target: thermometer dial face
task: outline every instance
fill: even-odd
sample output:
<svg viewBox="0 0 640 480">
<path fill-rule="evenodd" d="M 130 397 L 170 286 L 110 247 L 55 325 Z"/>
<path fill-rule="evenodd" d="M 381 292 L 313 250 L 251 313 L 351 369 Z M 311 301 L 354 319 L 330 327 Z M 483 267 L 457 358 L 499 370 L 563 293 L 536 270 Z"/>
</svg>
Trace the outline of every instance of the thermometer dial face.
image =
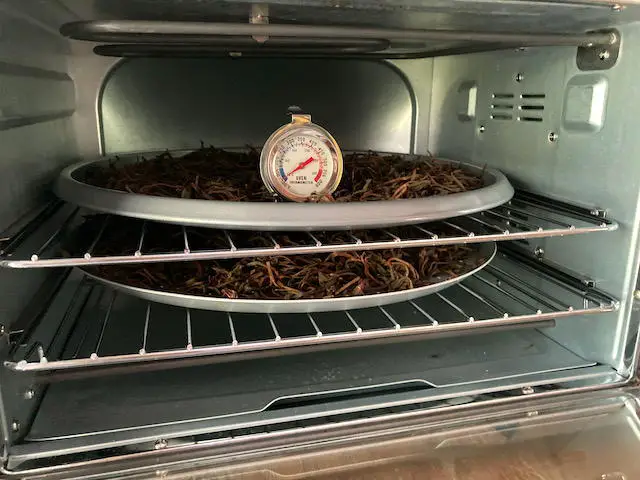
<svg viewBox="0 0 640 480">
<path fill-rule="evenodd" d="M 276 131 L 267 141 L 261 155 L 261 172 L 264 183 L 271 191 L 287 199 L 300 202 L 317 200 L 333 192 L 339 184 L 342 174 L 342 156 L 337 144 L 330 134 L 320 127 L 311 123 L 306 116 L 302 121 L 296 118 L 289 124 Z"/>
</svg>

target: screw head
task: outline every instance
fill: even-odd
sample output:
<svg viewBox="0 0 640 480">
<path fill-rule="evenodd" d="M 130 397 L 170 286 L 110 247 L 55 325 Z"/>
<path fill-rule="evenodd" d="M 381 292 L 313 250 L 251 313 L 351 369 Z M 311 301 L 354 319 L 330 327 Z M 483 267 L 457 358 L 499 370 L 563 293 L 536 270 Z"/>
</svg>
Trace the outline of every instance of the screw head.
<svg viewBox="0 0 640 480">
<path fill-rule="evenodd" d="M 478 132 L 481 134 L 485 132 L 486 129 L 484 125 L 480 125 L 478 128 Z"/>
<path fill-rule="evenodd" d="M 545 253 L 543 248 L 539 246 L 536 246 L 534 250 L 534 255 L 538 258 L 543 258 Z"/>
<path fill-rule="evenodd" d="M 35 393 L 33 389 L 29 389 L 24 392 L 24 398 L 27 400 L 33 399 L 35 395 Z"/>
<path fill-rule="evenodd" d="M 167 440 L 164 439 L 160 439 L 156 441 L 154 445 L 154 449 L 158 450 L 166 448 L 168 445 L 168 444 Z"/>
<path fill-rule="evenodd" d="M 558 139 L 558 134 L 555 132 L 550 132 L 548 135 L 548 141 L 552 143 L 557 141 Z"/>
<path fill-rule="evenodd" d="M 522 82 L 524 79 L 524 74 L 520 72 L 516 74 L 515 77 L 514 76 L 516 82 Z"/>
<path fill-rule="evenodd" d="M 529 386 L 524 386 L 526 387 L 522 387 L 521 392 L 526 395 L 533 394 L 534 392 L 534 391 L 533 387 Z"/>
<path fill-rule="evenodd" d="M 20 424 L 17 420 L 13 420 L 11 424 L 11 430 L 14 432 L 18 432 L 20 428 Z"/>
<path fill-rule="evenodd" d="M 601 61 L 605 61 L 609 59 L 611 55 L 609 51 L 607 50 L 603 50 L 598 53 L 598 57 Z"/>
</svg>

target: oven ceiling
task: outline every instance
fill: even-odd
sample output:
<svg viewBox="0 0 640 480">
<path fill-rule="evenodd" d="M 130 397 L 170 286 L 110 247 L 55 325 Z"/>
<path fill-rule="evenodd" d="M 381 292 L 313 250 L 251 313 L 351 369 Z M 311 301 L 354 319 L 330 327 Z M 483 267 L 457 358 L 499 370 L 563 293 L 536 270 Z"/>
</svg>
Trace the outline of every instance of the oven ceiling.
<svg viewBox="0 0 640 480">
<path fill-rule="evenodd" d="M 376 1 L 308 0 L 274 0 L 269 3 L 269 22 L 274 23 L 291 23 L 325 25 L 352 25 L 397 28 L 486 31 L 493 32 L 510 32 L 565 33 L 578 32 L 626 23 L 640 18 L 638 5 L 629 5 L 622 9 L 614 8 L 610 2 L 574 2 L 570 3 L 519 1 L 431 0 L 380 0 Z M 249 16 L 252 3 L 242 0 L 217 1 L 211 0 L 97 0 L 90 2 L 83 0 L 59 0 L 50 3 L 56 4 L 70 15 L 67 21 L 82 20 L 109 20 L 118 19 L 141 20 L 222 21 L 246 22 Z"/>
</svg>

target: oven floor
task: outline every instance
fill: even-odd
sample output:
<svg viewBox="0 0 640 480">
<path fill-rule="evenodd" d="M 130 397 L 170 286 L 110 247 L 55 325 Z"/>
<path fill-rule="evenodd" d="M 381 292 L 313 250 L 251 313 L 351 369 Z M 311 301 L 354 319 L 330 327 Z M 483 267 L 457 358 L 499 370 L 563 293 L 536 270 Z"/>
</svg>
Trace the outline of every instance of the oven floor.
<svg viewBox="0 0 640 480">
<path fill-rule="evenodd" d="M 110 434 L 129 431 L 197 422 L 233 426 L 255 416 L 292 411 L 301 406 L 325 412 L 344 400 L 377 405 L 376 395 L 404 392 L 419 396 L 426 391 L 454 387 L 458 390 L 472 389 L 470 385 L 595 365 L 579 357 L 535 330 L 517 330 L 466 336 L 333 350 L 176 369 L 60 382 L 49 386 L 26 441 L 34 441 L 91 436 L 101 432 Z"/>
</svg>

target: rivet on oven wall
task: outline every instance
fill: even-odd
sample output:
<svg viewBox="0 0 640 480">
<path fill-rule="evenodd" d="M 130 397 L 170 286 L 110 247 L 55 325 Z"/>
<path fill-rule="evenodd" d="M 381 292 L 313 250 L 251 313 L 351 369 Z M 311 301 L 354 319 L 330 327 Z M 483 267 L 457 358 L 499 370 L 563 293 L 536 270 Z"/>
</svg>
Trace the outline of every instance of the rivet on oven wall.
<svg viewBox="0 0 640 480">
<path fill-rule="evenodd" d="M 524 74 L 520 72 L 515 75 L 515 81 L 518 82 L 522 82 L 524 79 Z"/>
<path fill-rule="evenodd" d="M 0 335 L 5 335 L 6 333 L 6 327 L 4 325 L 0 324 Z"/>
<path fill-rule="evenodd" d="M 35 395 L 35 393 L 33 389 L 27 389 L 24 393 L 24 398 L 27 400 L 33 399 Z"/>
<path fill-rule="evenodd" d="M 14 432 L 18 432 L 20 428 L 20 424 L 17 420 L 13 420 L 11 424 L 11 430 Z"/>
<path fill-rule="evenodd" d="M 251 13 L 248 21 L 252 24 L 264 25 L 269 23 L 269 6 L 266 4 L 252 4 L 251 9 Z M 255 35 L 251 37 L 259 43 L 263 43 L 267 41 L 269 37 L 267 36 L 259 36 Z"/>
<path fill-rule="evenodd" d="M 557 141 L 559 136 L 558 135 L 556 132 L 551 132 L 548 134 L 548 138 L 549 142 L 553 142 L 552 143 Z"/>
<path fill-rule="evenodd" d="M 536 258 L 540 259 L 544 257 L 545 252 L 543 248 L 539 246 L 536 246 L 534 250 L 534 254 L 536 257 Z"/>
<path fill-rule="evenodd" d="M 478 128 L 478 133 L 482 134 L 483 133 L 484 133 L 486 129 L 484 125 L 480 125 Z"/>
<path fill-rule="evenodd" d="M 158 450 L 166 448 L 168 445 L 168 444 L 167 440 L 163 439 L 160 439 L 155 442 L 154 447 L 155 450 Z"/>
<path fill-rule="evenodd" d="M 613 472 L 611 473 L 606 473 L 601 475 L 601 480 L 627 480 L 627 477 L 621 472 Z"/>
<path fill-rule="evenodd" d="M 601 61 L 605 61 L 609 59 L 611 55 L 609 51 L 605 49 L 606 50 L 602 50 L 598 53 L 598 57 Z"/>
<path fill-rule="evenodd" d="M 534 394 L 534 390 L 533 387 L 529 386 L 525 386 L 524 388 L 523 386 L 521 390 L 524 395 Z"/>
</svg>

